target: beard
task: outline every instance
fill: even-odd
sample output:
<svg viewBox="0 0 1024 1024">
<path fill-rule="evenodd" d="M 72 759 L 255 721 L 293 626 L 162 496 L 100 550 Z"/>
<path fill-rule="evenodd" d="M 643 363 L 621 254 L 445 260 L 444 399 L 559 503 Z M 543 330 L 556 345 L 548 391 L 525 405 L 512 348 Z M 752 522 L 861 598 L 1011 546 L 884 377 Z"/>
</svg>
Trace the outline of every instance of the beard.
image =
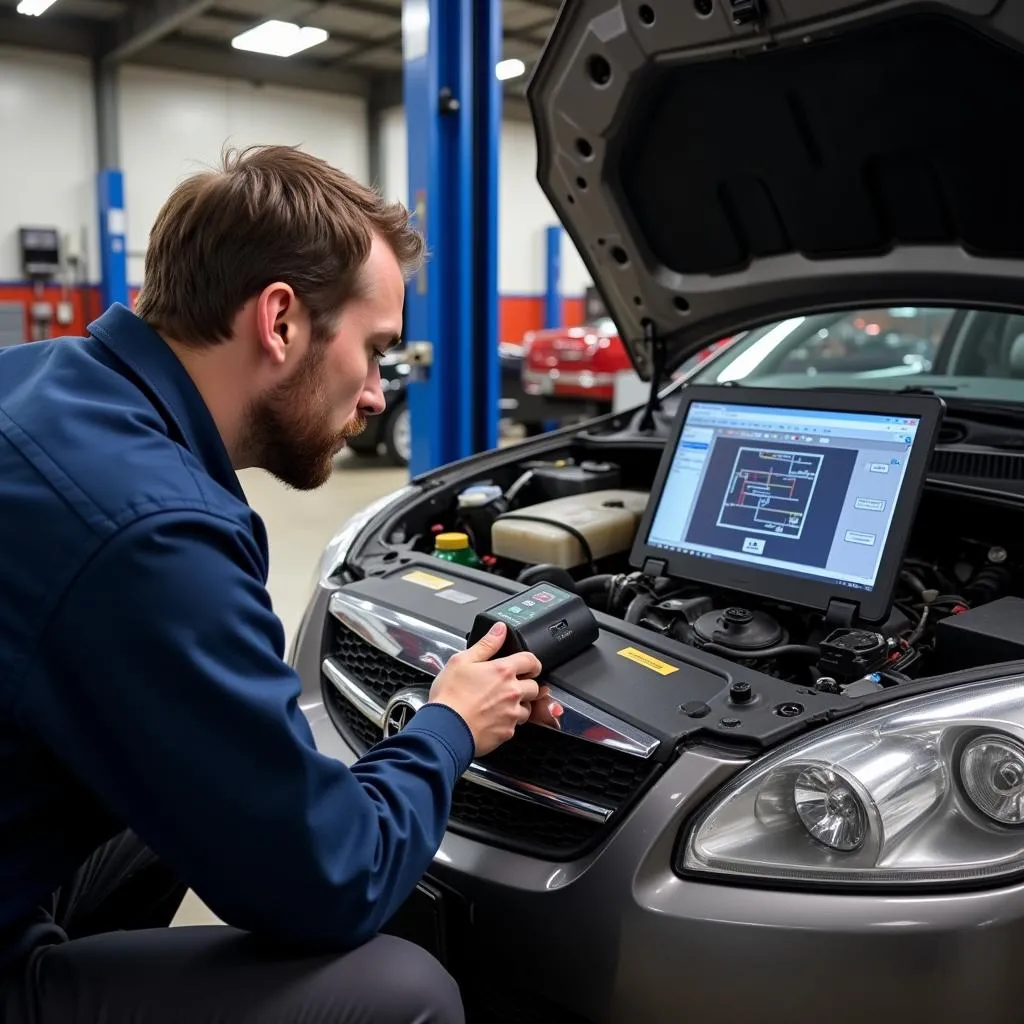
<svg viewBox="0 0 1024 1024">
<path fill-rule="evenodd" d="M 322 365 L 325 355 L 325 346 L 312 345 L 291 377 L 255 402 L 247 414 L 244 449 L 251 453 L 250 462 L 270 473 L 287 486 L 304 491 L 316 489 L 326 483 L 333 471 L 333 460 L 347 438 L 359 435 L 366 427 L 366 418 L 357 415 L 348 421 L 340 431 L 331 429 L 332 407 L 323 385 Z"/>
</svg>

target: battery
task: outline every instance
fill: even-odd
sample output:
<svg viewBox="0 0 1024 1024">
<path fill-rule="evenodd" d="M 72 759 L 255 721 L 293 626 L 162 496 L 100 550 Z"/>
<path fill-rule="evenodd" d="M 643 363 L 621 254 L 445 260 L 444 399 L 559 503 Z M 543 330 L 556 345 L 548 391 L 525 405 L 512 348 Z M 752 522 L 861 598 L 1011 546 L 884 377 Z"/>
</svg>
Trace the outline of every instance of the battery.
<svg viewBox="0 0 1024 1024">
<path fill-rule="evenodd" d="M 1024 598 L 1005 597 L 966 612 L 949 616 L 938 621 L 935 630 L 935 645 L 936 661 L 944 671 L 953 671 L 1024 659 Z"/>
</svg>

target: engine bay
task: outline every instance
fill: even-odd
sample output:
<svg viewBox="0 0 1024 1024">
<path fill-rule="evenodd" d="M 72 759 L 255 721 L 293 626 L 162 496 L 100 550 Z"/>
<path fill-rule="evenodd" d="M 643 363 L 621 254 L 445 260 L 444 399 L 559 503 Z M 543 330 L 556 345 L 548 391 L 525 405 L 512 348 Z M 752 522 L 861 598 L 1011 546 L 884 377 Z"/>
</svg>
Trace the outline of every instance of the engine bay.
<svg viewBox="0 0 1024 1024">
<path fill-rule="evenodd" d="M 458 565 L 459 572 L 501 581 L 503 592 L 547 582 L 578 595 L 596 612 L 650 637 L 660 650 L 698 651 L 739 679 L 744 669 L 809 692 L 854 698 L 954 670 L 970 669 L 1024 657 L 1019 625 L 1024 615 L 1024 545 L 1010 542 L 1024 535 L 1023 508 L 1013 496 L 971 491 L 921 479 L 904 541 L 899 541 L 883 618 L 870 621 L 826 607 L 708 581 L 709 570 L 695 577 L 672 571 L 650 572 L 650 559 L 637 566 L 643 523 L 650 523 L 671 462 L 672 437 L 659 443 L 616 445 L 579 434 L 544 456 L 510 461 L 492 459 L 488 470 L 431 490 L 391 522 L 376 551 L 360 568 L 369 576 L 387 573 L 396 557 L 437 557 Z M 439 539 L 454 536 L 465 546 L 445 550 Z M 732 701 L 742 704 L 742 682 Z M 708 558 L 720 572 L 722 559 Z"/>
</svg>

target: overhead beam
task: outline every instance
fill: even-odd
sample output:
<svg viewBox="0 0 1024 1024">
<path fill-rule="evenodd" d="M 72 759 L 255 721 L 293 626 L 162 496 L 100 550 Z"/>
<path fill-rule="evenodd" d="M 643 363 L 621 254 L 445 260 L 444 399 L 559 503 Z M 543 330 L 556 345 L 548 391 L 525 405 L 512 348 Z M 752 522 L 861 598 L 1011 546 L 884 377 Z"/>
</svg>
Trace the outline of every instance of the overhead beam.
<svg viewBox="0 0 1024 1024">
<path fill-rule="evenodd" d="M 258 85 L 274 85 L 363 97 L 369 94 L 368 76 L 349 71 L 240 51 L 231 51 L 227 55 L 222 45 L 209 46 L 189 43 L 163 42 L 148 47 L 134 63 L 212 76 L 245 80 Z"/>
<path fill-rule="evenodd" d="M 112 29 L 109 43 L 102 56 L 105 61 L 114 63 L 123 62 L 158 42 L 213 6 L 216 0 L 152 0 L 148 5 L 132 4 L 128 12 Z"/>
<path fill-rule="evenodd" d="M 97 36 L 96 22 L 70 18 L 36 18 L 22 16 L 12 9 L 0 11 L 0 45 L 42 50 L 90 57 L 95 51 Z"/>
</svg>

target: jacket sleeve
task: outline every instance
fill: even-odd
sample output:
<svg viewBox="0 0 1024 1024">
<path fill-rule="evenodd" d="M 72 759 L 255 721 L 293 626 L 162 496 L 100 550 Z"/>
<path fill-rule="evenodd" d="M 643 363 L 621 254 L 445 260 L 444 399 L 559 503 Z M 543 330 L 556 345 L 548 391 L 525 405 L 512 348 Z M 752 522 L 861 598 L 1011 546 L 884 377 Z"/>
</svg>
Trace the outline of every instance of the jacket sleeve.
<svg viewBox="0 0 1024 1024">
<path fill-rule="evenodd" d="M 351 767 L 317 752 L 310 729 L 298 706 L 299 680 L 282 658 L 283 635 L 257 568 L 259 555 L 246 531 L 229 521 L 198 513 L 162 513 L 137 522 L 116 536 L 80 572 L 48 624 L 38 659 L 18 704 L 19 718 L 45 745 L 229 924 L 277 939 L 347 949 L 370 938 L 414 888 L 439 846 L 447 823 L 453 786 L 473 757 L 473 738 L 463 719 L 448 708 L 428 704 L 399 735 L 378 745 Z"/>
</svg>

